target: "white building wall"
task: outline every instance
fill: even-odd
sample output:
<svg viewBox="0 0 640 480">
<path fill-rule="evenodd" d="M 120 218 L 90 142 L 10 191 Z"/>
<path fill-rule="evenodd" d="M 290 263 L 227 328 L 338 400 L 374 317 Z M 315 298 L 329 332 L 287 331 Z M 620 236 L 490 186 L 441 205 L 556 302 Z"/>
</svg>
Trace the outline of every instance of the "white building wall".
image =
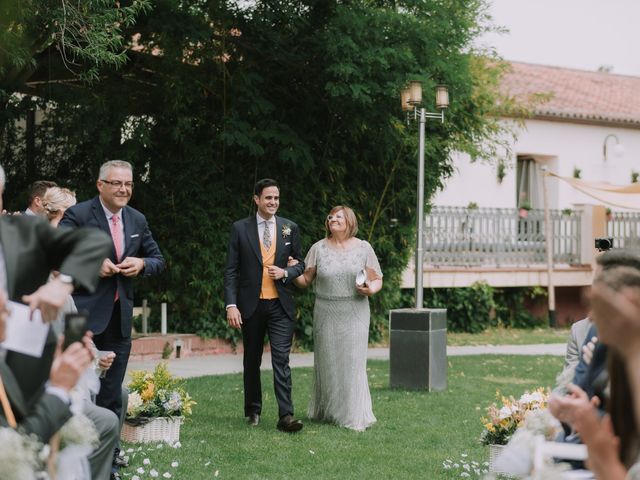
<svg viewBox="0 0 640 480">
<path fill-rule="evenodd" d="M 631 170 L 640 172 L 640 130 L 538 120 L 527 120 L 512 145 L 513 156 L 509 160 L 506 175 L 500 184 L 497 178 L 497 165 L 477 162 L 471 163 L 468 154 L 457 154 L 454 158 L 454 175 L 445 181 L 445 188 L 433 197 L 432 204 L 442 206 L 467 206 L 471 201 L 482 207 L 516 208 L 516 158 L 520 155 L 529 155 L 548 165 L 549 170 L 561 176 L 572 177 L 575 166 L 581 170 L 581 179 L 587 181 L 605 182 L 622 185 L 631 183 Z M 580 193 L 564 182 L 552 177 L 549 181 L 549 195 L 552 208 L 569 208 L 575 204 L 600 204 L 597 200 Z M 623 154 L 617 155 L 615 138 L 609 138 L 607 142 L 608 155 L 606 162 L 603 157 L 603 144 L 608 134 L 615 134 L 624 148 Z"/>
</svg>

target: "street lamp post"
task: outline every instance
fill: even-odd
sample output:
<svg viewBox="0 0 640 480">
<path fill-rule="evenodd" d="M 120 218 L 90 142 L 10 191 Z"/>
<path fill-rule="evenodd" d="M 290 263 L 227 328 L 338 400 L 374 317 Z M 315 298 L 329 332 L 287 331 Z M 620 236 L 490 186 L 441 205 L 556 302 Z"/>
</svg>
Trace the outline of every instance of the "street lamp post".
<svg viewBox="0 0 640 480">
<path fill-rule="evenodd" d="M 423 283 L 424 241 L 423 237 L 424 231 L 424 159 L 425 137 L 425 125 L 427 119 L 437 119 L 444 123 L 444 111 L 450 105 L 447 86 L 440 85 L 436 87 L 436 107 L 441 111 L 437 113 L 428 112 L 422 105 L 422 83 L 418 81 L 411 81 L 401 94 L 402 109 L 407 113 L 407 120 L 419 120 L 419 147 L 417 193 L 417 234 L 415 254 L 415 309 L 423 308 Z"/>
</svg>

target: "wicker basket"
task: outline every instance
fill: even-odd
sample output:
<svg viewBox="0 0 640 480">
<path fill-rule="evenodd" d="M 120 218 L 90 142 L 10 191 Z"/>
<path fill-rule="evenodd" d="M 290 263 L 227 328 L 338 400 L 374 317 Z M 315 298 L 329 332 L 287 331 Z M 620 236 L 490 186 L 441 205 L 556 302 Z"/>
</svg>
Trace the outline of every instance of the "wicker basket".
<svg viewBox="0 0 640 480">
<path fill-rule="evenodd" d="M 507 476 L 505 472 L 497 468 L 496 465 L 497 460 L 500 455 L 505 447 L 504 445 L 497 445 L 491 444 L 493 445 L 489 445 L 489 471 L 493 473 L 501 474 L 502 475 Z"/>
<path fill-rule="evenodd" d="M 134 426 L 124 423 L 121 433 L 121 439 L 126 442 L 135 443 L 147 443 L 163 441 L 169 443 L 176 443 L 179 439 L 181 425 L 185 417 L 158 417 L 143 425 L 138 426 Z"/>
</svg>

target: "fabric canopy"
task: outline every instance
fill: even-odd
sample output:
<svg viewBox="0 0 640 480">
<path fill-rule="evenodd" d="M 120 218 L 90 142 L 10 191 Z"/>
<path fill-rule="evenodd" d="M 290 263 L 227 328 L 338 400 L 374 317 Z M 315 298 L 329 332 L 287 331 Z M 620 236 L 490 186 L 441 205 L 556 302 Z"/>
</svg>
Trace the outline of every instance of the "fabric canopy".
<svg viewBox="0 0 640 480">
<path fill-rule="evenodd" d="M 640 183 L 632 183 L 628 185 L 614 185 L 598 182 L 587 182 L 579 179 L 559 176 L 553 173 L 547 173 L 550 175 L 568 183 L 577 190 L 608 205 L 635 210 L 640 210 Z"/>
</svg>

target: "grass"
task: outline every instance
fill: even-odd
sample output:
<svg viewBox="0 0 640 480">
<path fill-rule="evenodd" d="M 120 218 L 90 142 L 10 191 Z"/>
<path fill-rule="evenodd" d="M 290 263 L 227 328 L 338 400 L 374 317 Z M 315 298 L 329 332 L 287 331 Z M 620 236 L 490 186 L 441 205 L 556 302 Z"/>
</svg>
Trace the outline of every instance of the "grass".
<svg viewBox="0 0 640 480">
<path fill-rule="evenodd" d="M 121 472 L 125 478 L 147 479 L 153 467 L 163 479 L 163 473 L 170 472 L 171 478 L 191 480 L 219 478 L 238 479 L 327 479 L 356 478 L 377 479 L 398 478 L 445 479 L 460 478 L 460 472 L 442 468 L 445 460 L 457 461 L 465 454 L 464 460 L 482 462 L 488 459 L 488 447 L 481 446 L 477 440 L 482 428 L 480 418 L 486 406 L 494 401 L 497 389 L 503 394 L 518 396 L 528 389 L 551 385 L 563 362 L 561 357 L 489 356 L 449 358 L 448 390 L 444 392 L 413 392 L 389 389 L 389 363 L 381 361 L 369 361 L 369 377 L 374 410 L 378 422 L 363 434 L 305 419 L 305 411 L 311 386 L 311 368 L 293 369 L 294 400 L 298 416 L 305 420 L 305 428 L 298 434 L 282 434 L 275 429 L 277 408 L 273 394 L 271 372 L 263 372 L 264 404 L 262 422 L 257 428 L 248 428 L 242 415 L 241 375 L 228 375 L 193 378 L 187 381 L 187 389 L 198 402 L 193 415 L 182 427 L 180 448 L 130 445 L 130 466 Z M 145 474 L 136 473 L 137 468 L 144 468 Z"/>
<path fill-rule="evenodd" d="M 451 346 L 494 345 L 515 345 L 538 344 L 566 343 L 569 333 L 569 329 L 536 328 L 532 329 L 515 329 L 499 327 L 494 327 L 480 333 L 465 333 L 447 332 L 447 344 Z"/>
</svg>

